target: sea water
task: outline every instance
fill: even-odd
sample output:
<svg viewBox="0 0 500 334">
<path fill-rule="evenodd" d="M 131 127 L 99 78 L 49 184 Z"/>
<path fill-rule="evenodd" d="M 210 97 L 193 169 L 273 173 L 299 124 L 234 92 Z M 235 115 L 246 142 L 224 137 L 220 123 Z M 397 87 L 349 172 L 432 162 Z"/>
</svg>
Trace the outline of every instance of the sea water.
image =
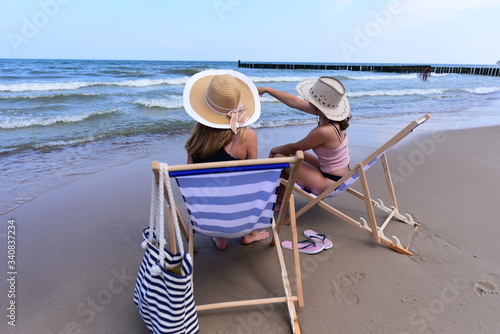
<svg viewBox="0 0 500 334">
<path fill-rule="evenodd" d="M 93 60 L 32 60 L 2 59 L 0 63 L 0 182 L 2 190 L 0 197 L 0 214 L 5 213 L 44 192 L 88 174 L 133 161 L 169 147 L 174 142 L 180 147 L 194 123 L 183 109 L 182 96 L 184 85 L 191 75 L 207 69 L 234 69 L 246 74 L 259 86 L 267 86 L 295 94 L 295 85 L 303 80 L 324 75 L 335 76 L 344 83 L 350 103 L 354 122 L 362 122 L 382 127 L 396 119 L 416 119 L 428 112 L 432 117 L 470 119 L 483 117 L 477 111 L 500 93 L 500 78 L 476 75 L 452 74 L 434 74 L 425 82 L 416 74 L 411 74 L 318 70 L 258 69 L 238 68 L 236 62 L 133 61 Z M 261 98 L 263 115 L 253 126 L 257 128 L 312 124 L 318 121 L 315 117 L 290 109 L 267 95 Z"/>
</svg>

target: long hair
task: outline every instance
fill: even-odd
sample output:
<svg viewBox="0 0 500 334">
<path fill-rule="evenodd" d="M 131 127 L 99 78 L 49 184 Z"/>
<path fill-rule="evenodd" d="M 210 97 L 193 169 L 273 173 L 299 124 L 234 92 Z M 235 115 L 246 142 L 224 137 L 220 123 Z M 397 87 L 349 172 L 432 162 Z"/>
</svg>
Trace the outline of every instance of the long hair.
<svg viewBox="0 0 500 334">
<path fill-rule="evenodd" d="M 185 145 L 185 149 L 190 156 L 200 159 L 204 159 L 210 157 L 222 148 L 234 140 L 235 135 L 231 129 L 219 129 L 208 127 L 200 123 L 196 123 L 196 124 L 191 131 L 190 135 Z M 238 140 L 243 141 L 244 139 L 245 128 L 238 128 L 239 138 Z"/>
<path fill-rule="evenodd" d="M 351 116 L 349 116 L 343 120 L 339 121 L 335 121 L 339 126 L 341 131 L 346 130 L 349 126 L 349 121 L 351 118 Z"/>
<path fill-rule="evenodd" d="M 339 124 L 339 127 L 341 131 L 342 131 L 346 130 L 349 126 L 349 122 L 351 118 L 351 116 L 348 116 L 348 117 L 340 121 L 336 121 L 330 120 L 330 122 L 333 122 Z M 311 106 L 315 108 L 316 115 L 318 116 L 318 126 L 320 121 L 320 115 L 318 114 L 323 112 L 318 108 L 312 104 L 310 103 Z"/>
</svg>

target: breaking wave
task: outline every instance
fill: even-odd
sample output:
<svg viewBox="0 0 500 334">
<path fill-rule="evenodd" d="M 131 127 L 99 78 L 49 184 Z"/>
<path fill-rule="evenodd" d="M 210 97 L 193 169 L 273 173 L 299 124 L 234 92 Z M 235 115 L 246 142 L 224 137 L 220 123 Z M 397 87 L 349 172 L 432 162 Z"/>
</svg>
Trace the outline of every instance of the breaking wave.
<svg viewBox="0 0 500 334">
<path fill-rule="evenodd" d="M 150 108 L 155 108 L 176 109 L 180 109 L 184 106 L 182 100 L 162 99 L 140 99 L 133 102 L 136 104 L 141 105 Z"/>
<path fill-rule="evenodd" d="M 89 137 L 78 139 L 55 141 L 50 142 L 42 144 L 37 144 L 33 145 L 33 148 L 38 149 L 47 148 L 47 147 L 51 148 L 64 146 L 82 144 L 95 141 L 95 140 L 99 139 L 98 137 L 90 136 Z"/>
<path fill-rule="evenodd" d="M 57 82 L 33 83 L 0 84 L 0 91 L 9 92 L 19 92 L 42 91 L 67 90 L 74 90 L 94 86 L 113 86 L 136 87 L 144 87 L 160 85 L 182 85 L 186 83 L 189 77 L 181 77 L 183 78 L 169 79 L 143 79 L 119 81 L 104 82 L 96 81 Z"/>
<path fill-rule="evenodd" d="M 19 119 L 0 121 L 0 129 L 6 129 L 25 128 L 35 126 L 49 126 L 58 123 L 74 123 L 83 121 L 92 117 L 114 113 L 121 109 L 113 109 L 111 110 L 106 110 L 87 113 L 86 114 L 68 115 L 40 118 L 33 118 Z"/>
</svg>

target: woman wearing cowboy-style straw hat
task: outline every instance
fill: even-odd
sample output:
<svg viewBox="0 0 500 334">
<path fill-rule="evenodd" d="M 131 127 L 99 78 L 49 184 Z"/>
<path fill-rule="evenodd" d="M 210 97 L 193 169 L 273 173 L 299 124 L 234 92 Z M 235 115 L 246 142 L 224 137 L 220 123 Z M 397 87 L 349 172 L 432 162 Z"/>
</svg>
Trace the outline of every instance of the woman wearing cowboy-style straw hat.
<svg viewBox="0 0 500 334">
<path fill-rule="evenodd" d="M 254 130 L 246 127 L 256 121 L 260 116 L 260 99 L 254 83 L 247 77 L 240 72 L 229 70 L 207 70 L 196 74 L 189 79 L 184 89 L 183 99 L 185 111 L 197 122 L 194 126 L 185 145 L 188 155 L 188 163 L 196 163 L 235 160 L 252 159 L 257 159 L 257 136 Z M 242 237 L 241 242 L 246 245 L 269 237 L 269 232 L 264 231 L 255 231 Z M 226 249 L 226 239 L 218 238 L 212 238 L 217 248 Z"/>
<path fill-rule="evenodd" d="M 290 107 L 319 117 L 318 126 L 311 130 L 306 137 L 296 142 L 283 145 L 272 148 L 269 157 L 276 157 L 294 155 L 296 151 L 301 150 L 305 152 L 305 158 L 300 170 L 297 182 L 300 186 L 317 195 L 325 190 L 350 170 L 349 163 L 350 159 L 346 129 L 349 125 L 350 115 L 350 108 L 343 84 L 337 78 L 324 76 L 316 79 L 310 79 L 300 82 L 296 87 L 297 92 L 303 99 L 291 94 L 267 87 L 259 87 L 258 91 L 260 95 L 267 93 Z M 315 155 L 307 151 L 312 149 Z"/>
</svg>

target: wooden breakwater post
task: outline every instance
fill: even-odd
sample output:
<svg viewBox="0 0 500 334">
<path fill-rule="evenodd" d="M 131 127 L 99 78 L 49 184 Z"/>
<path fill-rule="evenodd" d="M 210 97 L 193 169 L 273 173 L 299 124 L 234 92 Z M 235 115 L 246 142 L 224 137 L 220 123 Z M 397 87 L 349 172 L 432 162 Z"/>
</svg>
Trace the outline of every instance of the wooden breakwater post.
<svg viewBox="0 0 500 334">
<path fill-rule="evenodd" d="M 430 67 L 432 68 L 432 72 L 437 73 L 478 74 L 479 75 L 496 76 L 500 76 L 500 66 L 496 65 L 488 66 L 477 66 L 473 65 L 467 66 L 443 66 L 421 65 L 386 65 L 382 64 L 378 65 L 356 64 L 329 64 L 307 63 L 271 63 L 257 62 L 253 63 L 242 62 L 238 59 L 238 67 L 242 68 L 265 69 L 289 69 L 293 70 L 297 69 L 304 70 L 339 70 L 362 71 L 384 72 L 391 73 L 415 73 L 420 74 L 425 68 Z"/>
<path fill-rule="evenodd" d="M 433 67 L 433 72 L 438 73 L 449 73 L 468 74 L 472 74 L 492 76 L 500 76 L 500 66 L 475 67 L 474 66 L 466 67 L 456 67 L 450 66 L 452 67 Z"/>
<path fill-rule="evenodd" d="M 335 64 L 297 63 L 245 63 L 238 60 L 238 67 L 244 68 L 265 69 L 284 69 L 329 70 L 339 70 L 362 71 L 388 72 L 397 73 L 421 73 L 426 68 L 432 65 L 377 65 L 355 64 Z"/>
</svg>

